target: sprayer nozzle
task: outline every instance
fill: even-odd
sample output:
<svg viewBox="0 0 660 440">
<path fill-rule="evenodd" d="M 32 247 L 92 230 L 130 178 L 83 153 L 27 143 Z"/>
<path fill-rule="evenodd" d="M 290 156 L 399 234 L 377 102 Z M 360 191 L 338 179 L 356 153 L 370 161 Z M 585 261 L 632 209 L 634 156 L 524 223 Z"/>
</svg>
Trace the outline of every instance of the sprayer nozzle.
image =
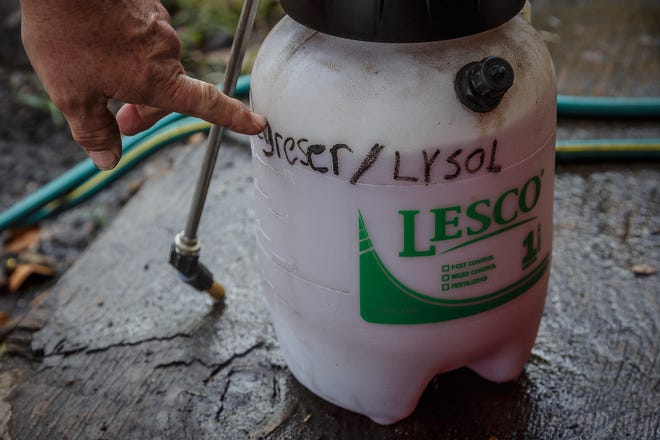
<svg viewBox="0 0 660 440">
<path fill-rule="evenodd" d="M 215 281 L 214 281 L 212 285 L 207 289 L 207 293 L 213 298 L 217 301 L 224 301 L 225 297 L 225 290 L 223 286 L 219 283 Z"/>
<path fill-rule="evenodd" d="M 199 291 L 207 291 L 211 297 L 218 301 L 224 300 L 225 294 L 223 286 L 215 281 L 210 270 L 199 261 L 199 244 L 197 243 L 192 249 L 182 248 L 180 238 L 178 234 L 174 242 L 171 247 L 169 262 L 178 272 L 181 279 Z"/>
</svg>

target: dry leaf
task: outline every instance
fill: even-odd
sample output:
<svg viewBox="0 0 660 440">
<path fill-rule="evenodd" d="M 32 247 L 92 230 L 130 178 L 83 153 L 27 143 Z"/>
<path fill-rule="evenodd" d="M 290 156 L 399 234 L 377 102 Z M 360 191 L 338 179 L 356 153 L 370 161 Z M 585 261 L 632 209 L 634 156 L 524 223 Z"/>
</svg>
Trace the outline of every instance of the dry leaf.
<svg viewBox="0 0 660 440">
<path fill-rule="evenodd" d="M 26 250 L 39 243 L 40 237 L 40 228 L 35 226 L 14 230 L 4 242 L 2 250 L 4 254 L 17 254 Z"/>
<path fill-rule="evenodd" d="M 10 314 L 8 312 L 4 311 L 0 311 L 0 327 L 4 327 L 5 326 L 10 322 L 11 318 Z"/>
<path fill-rule="evenodd" d="M 652 266 L 648 264 L 635 264 L 637 265 L 633 265 L 630 269 L 634 274 L 639 275 L 646 275 L 644 276 L 652 275 L 656 273 L 656 269 Z"/>
<path fill-rule="evenodd" d="M 55 271 L 50 267 L 38 264 L 18 264 L 9 277 L 9 292 L 15 292 L 20 289 L 27 280 L 33 275 L 39 275 L 49 277 L 55 276 Z"/>
<path fill-rule="evenodd" d="M 55 266 L 55 261 L 53 257 L 47 256 L 42 254 L 31 252 L 23 252 L 18 255 L 18 259 L 17 263 L 22 264 L 34 264 L 51 267 Z"/>
<path fill-rule="evenodd" d="M 24 314 L 15 317 L 11 317 L 9 313 L 4 311 L 0 311 L 0 340 L 4 340 L 4 337 L 14 330 L 18 324 L 23 320 Z"/>
</svg>

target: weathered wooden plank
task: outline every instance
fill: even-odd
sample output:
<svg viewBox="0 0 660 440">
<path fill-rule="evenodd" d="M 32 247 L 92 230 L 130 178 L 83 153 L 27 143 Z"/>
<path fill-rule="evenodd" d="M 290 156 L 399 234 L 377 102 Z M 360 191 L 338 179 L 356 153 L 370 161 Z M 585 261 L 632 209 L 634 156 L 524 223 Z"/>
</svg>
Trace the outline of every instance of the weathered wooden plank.
<svg viewBox="0 0 660 440">
<path fill-rule="evenodd" d="M 657 275 L 642 276 L 630 269 L 637 264 L 660 265 L 660 168 L 657 163 L 629 165 L 560 165 L 555 192 L 555 245 L 549 295 L 537 342 L 523 376 L 511 383 L 497 386 L 464 369 L 434 378 L 411 417 L 387 428 L 334 406 L 309 393 L 291 377 L 280 356 L 259 287 L 254 251 L 249 154 L 243 146 L 225 147 L 201 228 L 204 259 L 229 290 L 226 306 L 216 306 L 178 281 L 166 261 L 169 243 L 183 222 L 201 150 L 185 155 L 169 175 L 147 183 L 106 232 L 56 286 L 46 304 L 32 312 L 7 342 L 7 351 L 27 358 L 5 355 L 0 380 L 0 436 L 18 439 L 57 438 L 213 438 L 490 438 L 660 438 L 659 293 Z M 564 0 L 555 2 L 534 1 L 538 27 L 551 22 L 562 36 L 561 45 L 549 44 L 556 61 L 561 93 L 658 94 L 658 6 L 651 0 L 582 2 Z M 659 136 L 657 123 L 561 121 L 560 137 Z M 600 25 L 615 16 L 610 26 Z"/>
<path fill-rule="evenodd" d="M 170 240 L 183 220 L 182 202 L 187 201 L 192 182 L 187 182 L 201 159 L 197 151 L 178 176 L 170 175 L 137 197 L 112 227 L 59 283 L 53 294 L 54 309 L 47 326 L 34 337 L 33 350 L 42 356 L 39 372 L 28 382 L 15 388 L 14 414 L 20 414 L 12 434 L 19 438 L 90 438 L 105 436 L 112 438 L 198 438 L 201 434 L 254 432 L 282 415 L 267 416 L 276 411 L 286 414 L 290 407 L 285 386 L 288 375 L 276 349 L 276 344 L 259 290 L 254 258 L 250 201 L 249 153 L 245 146 L 225 149 L 225 166 L 211 194 L 213 201 L 225 200 L 222 204 L 210 203 L 204 229 L 206 262 L 217 269 L 231 296 L 225 305 L 214 305 L 206 296 L 196 293 L 180 282 L 166 262 Z M 225 196 L 227 186 L 233 195 Z M 241 166 L 230 166 L 232 159 Z M 228 424 L 232 431 L 223 431 Z"/>
</svg>

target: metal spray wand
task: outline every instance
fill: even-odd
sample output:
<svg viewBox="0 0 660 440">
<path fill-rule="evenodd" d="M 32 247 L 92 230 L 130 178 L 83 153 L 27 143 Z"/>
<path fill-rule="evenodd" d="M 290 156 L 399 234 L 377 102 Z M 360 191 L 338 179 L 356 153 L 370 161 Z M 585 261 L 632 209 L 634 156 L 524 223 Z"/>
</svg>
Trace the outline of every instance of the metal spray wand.
<svg viewBox="0 0 660 440">
<path fill-rule="evenodd" d="M 169 262 L 177 270 L 184 281 L 200 291 L 206 291 L 216 300 L 223 300 L 225 295 L 223 286 L 215 281 L 210 270 L 199 261 L 201 245 L 197 237 L 197 232 L 221 142 L 224 128 L 215 124 L 210 130 L 206 151 L 192 200 L 185 229 L 176 235 L 171 248 Z M 255 18 L 259 0 L 245 0 L 241 12 L 222 86 L 222 92 L 228 96 L 233 96 L 247 46 L 249 37 Z"/>
</svg>

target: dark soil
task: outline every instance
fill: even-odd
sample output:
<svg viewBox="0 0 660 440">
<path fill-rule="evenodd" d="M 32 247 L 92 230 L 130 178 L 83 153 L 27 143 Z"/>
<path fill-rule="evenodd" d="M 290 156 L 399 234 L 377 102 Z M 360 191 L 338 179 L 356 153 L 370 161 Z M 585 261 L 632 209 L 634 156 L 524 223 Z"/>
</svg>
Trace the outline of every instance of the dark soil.
<svg viewBox="0 0 660 440">
<path fill-rule="evenodd" d="M 48 112 L 19 102 L 19 94 L 30 95 L 40 99 L 46 99 L 33 72 L 20 42 L 20 17 L 18 9 L 18 0 L 0 0 L 0 16 L 4 17 L 0 23 L 0 173 L 1 179 L 0 210 L 4 210 L 12 203 L 31 192 L 60 174 L 84 158 L 84 154 L 70 138 L 66 125 L 56 125 Z"/>
</svg>

